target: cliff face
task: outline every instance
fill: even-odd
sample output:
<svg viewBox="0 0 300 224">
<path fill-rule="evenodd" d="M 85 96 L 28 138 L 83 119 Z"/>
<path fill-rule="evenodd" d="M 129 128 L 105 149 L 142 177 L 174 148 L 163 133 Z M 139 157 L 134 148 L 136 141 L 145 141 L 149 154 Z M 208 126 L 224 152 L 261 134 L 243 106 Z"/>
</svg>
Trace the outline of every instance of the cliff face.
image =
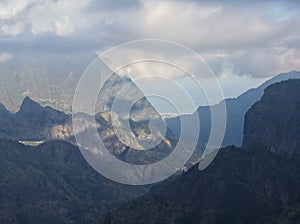
<svg viewBox="0 0 300 224">
<path fill-rule="evenodd" d="M 243 148 L 250 150 L 268 150 L 280 154 L 300 154 L 300 134 L 299 130 L 300 124 L 300 80 L 290 80 L 272 85 L 265 90 L 265 93 L 259 102 L 253 105 L 251 109 L 246 113 L 245 122 Z"/>
<path fill-rule="evenodd" d="M 294 71 L 290 71 L 292 72 L 280 74 L 269 80 L 264 83 L 258 87 L 247 91 L 238 97 L 236 98 L 225 99 L 227 114 L 227 124 L 225 134 L 223 141 L 222 146 L 226 146 L 233 145 L 240 147 L 243 141 L 244 123 L 244 117 L 246 113 L 251 107 L 254 103 L 261 99 L 263 95 L 266 88 L 271 85 L 278 82 L 290 79 L 300 79 L 300 72 Z M 210 106 L 202 106 L 194 113 L 198 113 L 201 126 L 200 140 L 203 144 L 207 142 L 210 134 L 211 124 Z M 166 121 L 169 127 L 175 134 L 180 135 L 180 116 L 175 118 L 167 119 Z M 188 120 L 193 120 L 188 117 L 191 115 L 182 115 Z M 189 134 L 191 133 L 187 133 L 183 136 L 187 139 L 189 139 Z M 221 103 L 214 105 L 213 107 L 217 108 Z"/>
<path fill-rule="evenodd" d="M 221 149 L 213 163 L 203 171 L 199 171 L 197 165 L 181 176 L 168 180 L 151 190 L 147 195 L 126 204 L 117 210 L 103 216 L 99 223 L 111 224 L 132 223 L 191 223 L 218 224 L 223 223 L 242 224 L 296 224 L 300 223 L 300 158 L 299 149 L 300 131 L 299 118 L 300 112 L 299 108 L 300 104 L 300 80 L 290 80 L 273 85 L 266 89 L 261 101 L 255 104 L 247 113 L 245 123 L 245 134 L 243 150 L 232 147 Z"/>
</svg>

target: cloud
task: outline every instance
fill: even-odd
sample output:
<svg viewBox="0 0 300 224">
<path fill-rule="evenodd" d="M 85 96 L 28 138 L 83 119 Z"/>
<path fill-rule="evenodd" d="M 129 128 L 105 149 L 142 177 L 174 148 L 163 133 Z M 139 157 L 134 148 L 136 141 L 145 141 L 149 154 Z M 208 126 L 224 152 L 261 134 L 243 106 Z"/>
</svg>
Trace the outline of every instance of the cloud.
<svg viewBox="0 0 300 224">
<path fill-rule="evenodd" d="M 190 1 L 186 0 L 178 1 L 147 1 L 131 1 L 127 0 L 119 2 L 106 0 L 81 0 L 74 2 L 67 0 L 45 0 L 41 1 L 33 0 L 5 0 L 0 2 L 0 45 L 5 45 L 5 49 L 10 51 L 9 47 L 23 49 L 27 46 L 33 50 L 66 51 L 106 49 L 121 43 L 138 39 L 149 38 L 165 39 L 178 42 L 194 50 L 202 56 L 219 76 L 225 73 L 232 73 L 236 75 L 250 75 L 254 77 L 271 76 L 283 71 L 295 69 L 300 69 L 299 54 L 300 24 L 299 4 L 292 1 L 257 1 L 249 3 L 241 3 L 229 1 Z M 176 60 L 182 60 L 185 56 L 178 56 Z M 176 56 L 173 52 L 163 52 L 163 54 L 172 54 Z M 136 51 L 131 54 L 141 54 Z"/>
<path fill-rule="evenodd" d="M 24 25 L 22 23 L 18 22 L 17 22 L 13 24 L 5 24 L 1 26 L 1 31 L 6 35 L 12 36 L 16 36 L 20 34 L 24 31 Z"/>
<path fill-rule="evenodd" d="M 1 63 L 11 60 L 13 57 L 14 56 L 10 53 L 6 52 L 2 52 L 2 54 L 0 51 L 0 63 Z"/>
<path fill-rule="evenodd" d="M 218 3 L 204 4 L 192 1 L 144 1 L 139 10 L 123 12 L 115 20 L 115 25 L 126 34 L 137 37 L 158 38 L 166 39 L 178 42 L 194 48 L 211 48 L 215 49 L 220 48 L 228 48 L 251 47 L 266 44 L 266 41 L 271 41 L 284 31 L 285 26 L 269 19 L 264 9 L 263 4 L 247 5 L 238 7 L 233 4 L 226 3 L 222 4 Z"/>
<path fill-rule="evenodd" d="M 71 34 L 76 30 L 78 31 L 83 27 L 88 27 L 89 22 L 85 20 L 85 13 L 83 12 L 90 4 L 91 0 L 83 0 L 77 1 L 75 5 L 74 2 L 67 0 L 61 0 L 57 1 L 51 0 L 38 1 L 34 0 L 13 0 L 0 3 L 0 15 L 2 26 L 2 30 L 4 34 L 14 36 L 21 34 L 27 30 L 34 34 L 49 32 L 51 32 L 57 35 L 64 36 Z"/>
<path fill-rule="evenodd" d="M 31 0 L 2 0 L 0 3 L 0 19 L 11 19 L 18 15 L 24 10 L 26 9 L 31 2 L 35 2 Z"/>
<path fill-rule="evenodd" d="M 53 1 L 48 0 L 40 2 L 34 7 L 29 11 L 28 15 L 31 27 L 31 33 L 35 34 L 47 32 L 53 32 L 58 35 L 65 36 L 71 34 L 76 30 L 80 30 L 82 27 L 87 25 L 83 11 L 89 6 L 90 0 L 82 0 L 75 3 L 67 0 Z"/>
</svg>

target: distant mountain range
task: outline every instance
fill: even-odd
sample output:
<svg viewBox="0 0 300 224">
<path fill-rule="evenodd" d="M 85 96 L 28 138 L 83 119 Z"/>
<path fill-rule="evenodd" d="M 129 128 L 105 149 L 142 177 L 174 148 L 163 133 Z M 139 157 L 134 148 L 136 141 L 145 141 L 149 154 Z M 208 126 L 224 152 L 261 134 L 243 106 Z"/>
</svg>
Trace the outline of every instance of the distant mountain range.
<svg viewBox="0 0 300 224">
<path fill-rule="evenodd" d="M 155 187 L 147 194 L 126 204 L 117 210 L 102 217 L 98 223 L 111 224 L 131 223 L 152 224 L 156 223 L 181 224 L 194 224 L 198 223 L 213 224 L 221 224 L 225 223 L 236 224 L 269 224 L 300 224 L 300 158 L 299 154 L 300 112 L 299 94 L 300 80 L 290 80 L 274 84 L 267 88 L 261 100 L 257 103 L 247 112 L 245 124 L 245 135 L 242 148 L 238 149 L 233 146 L 221 149 L 213 163 L 205 171 L 198 171 L 198 164 L 181 176 L 168 180 Z"/>
<path fill-rule="evenodd" d="M 0 118 L 0 137 L 4 137 L 19 140 L 29 140 L 33 141 L 54 139 L 55 135 L 54 130 L 56 126 L 63 125 L 71 121 L 69 115 L 67 115 L 62 112 L 55 110 L 48 106 L 44 107 L 33 101 L 29 97 L 25 97 L 19 111 L 14 114 L 6 110 L 4 106 L 0 107 L 0 114 L 2 115 Z"/>
<path fill-rule="evenodd" d="M 0 102 L 4 104 L 9 111 L 17 112 L 25 96 L 27 96 L 44 106 L 48 105 L 56 109 L 66 112 L 70 112 L 71 110 L 72 101 L 76 86 L 80 78 L 89 64 L 95 59 L 96 55 L 91 53 L 61 54 L 42 54 L 36 53 L 34 54 L 17 54 L 10 60 L 1 63 L 0 70 L 0 87 L 1 91 L 0 96 Z"/>
<path fill-rule="evenodd" d="M 137 143 L 134 149 L 129 147 L 119 140 L 114 131 L 116 127 L 112 127 L 112 114 L 121 128 L 125 122 L 122 114 L 110 113 L 114 94 L 124 85 L 131 85 L 130 93 L 122 99 L 130 101 L 130 94 L 138 94 L 140 90 L 128 79 L 113 75 L 105 84 L 104 88 L 100 93 L 100 97 L 105 103 L 99 102 L 98 107 L 99 111 L 95 116 L 95 124 L 89 123 L 94 116 L 86 114 L 80 114 L 84 125 L 77 130 L 73 130 L 72 116 L 48 106 L 42 106 L 27 96 L 23 100 L 19 110 L 15 113 L 10 112 L 0 103 L 0 165 L 1 169 L 0 180 L 0 223 L 90 223 L 102 214 L 116 207 L 129 200 L 139 196 L 147 191 L 150 187 L 132 187 L 119 184 L 106 179 L 91 168 L 83 157 L 76 145 L 75 134 L 81 135 L 89 131 L 94 124 L 100 137 L 109 151 L 121 160 L 137 164 L 146 164 L 155 162 L 167 156 L 173 149 L 176 144 L 176 139 L 172 138 L 172 134 L 168 130 L 168 134 L 155 148 L 145 151 L 140 150 Z M 142 98 L 132 108 L 129 122 L 133 132 L 124 133 L 125 141 L 133 136 L 139 139 L 150 137 L 149 118 L 162 119 L 146 98 Z"/>
<path fill-rule="evenodd" d="M 80 79 L 89 65 L 97 56 L 96 54 L 83 52 L 84 53 L 57 54 L 53 55 L 49 54 L 45 55 L 44 54 L 22 55 L 16 55 L 10 60 L 1 63 L 0 70 L 0 102 L 10 111 L 14 113 L 18 111 L 23 99 L 27 96 L 43 106 L 50 106 L 55 109 L 67 113 L 71 113 L 74 94 L 78 83 Z M 127 77 L 121 77 L 114 73 L 106 82 L 99 94 L 96 107 L 97 112 L 101 112 L 110 111 L 112 103 L 117 92 L 123 87 L 127 86 L 130 91 L 127 95 L 122 96 L 124 100 L 130 100 L 132 96 L 142 94 L 141 90 Z M 159 115 L 149 102 L 144 98 L 136 102 L 130 118 L 137 119 L 148 119 Z"/>
<path fill-rule="evenodd" d="M 300 159 L 299 154 L 300 113 L 299 92 L 300 80 L 289 80 L 270 85 L 271 81 L 256 89 L 251 90 L 236 99 L 226 100 L 233 110 L 229 113 L 234 122 L 233 111 L 238 111 L 237 119 L 248 106 L 245 121 L 243 147 L 238 149 L 232 146 L 221 150 L 211 165 L 206 170 L 199 172 L 197 164 L 182 175 L 176 175 L 156 186 L 147 194 L 131 202 L 127 202 L 147 192 L 149 187 L 130 187 L 107 180 L 93 170 L 83 158 L 75 143 L 74 132 L 79 133 L 90 130 L 88 125 L 81 130 L 73 130 L 70 115 L 47 106 L 43 106 L 26 96 L 18 112 L 12 114 L 0 103 L 0 223 L 111 223 L 203 223 L 207 224 L 218 223 L 255 223 L 296 224 L 300 222 Z M 111 113 L 100 111 L 95 117 L 98 133 L 109 150 L 118 158 L 126 162 L 141 164 L 152 163 L 165 157 L 172 151 L 177 142 L 177 137 L 169 130 L 161 143 L 152 150 L 143 151 L 130 148 L 118 140 L 111 125 Z M 135 115 L 130 121 L 133 133 L 123 133 L 143 139 L 149 135 L 149 120 L 140 118 L 158 115 L 149 102 L 144 97 L 134 110 Z M 279 75 L 273 82 L 288 78 L 299 78 L 299 72 Z M 115 75 L 106 86 L 109 90 L 114 82 L 129 82 Z M 18 141 L 45 142 L 34 147 L 22 144 Z M 124 121 L 122 116 L 112 113 L 121 126 Z M 207 109 L 199 109 L 200 116 L 204 116 Z M 107 100 L 108 104 L 102 105 L 110 110 L 111 101 Z M 85 114 L 82 118 L 89 121 L 90 115 Z M 250 101 L 256 103 L 251 108 Z M 118 209 L 113 212 L 108 212 L 112 209 Z M 238 119 L 236 125 L 240 124 Z"/>
<path fill-rule="evenodd" d="M 261 98 L 264 92 L 264 89 L 274 83 L 289 79 L 300 79 L 300 72 L 292 71 L 292 72 L 280 74 L 262 84 L 262 85 L 258 87 L 247 91 L 238 97 L 230 99 L 225 99 L 226 108 L 227 112 L 227 124 L 224 138 L 222 146 L 228 146 L 230 145 L 241 146 L 243 138 L 244 117 L 248 109 Z M 195 113 L 198 113 L 199 118 L 200 122 L 200 135 L 199 140 L 201 144 L 206 144 L 208 140 L 211 128 L 211 110 L 209 106 L 200 106 Z M 167 119 L 166 120 L 167 125 L 177 137 L 180 135 L 180 117 L 175 118 Z M 187 133 L 183 133 L 183 137 L 188 140 L 191 133 L 185 132 Z M 188 122 L 189 118 L 189 115 L 183 115 L 186 122 Z M 211 107 L 221 107 L 222 102 L 218 104 Z M 193 122 L 190 118 L 190 126 L 193 127 Z M 190 132 L 194 131 L 191 127 Z"/>
<path fill-rule="evenodd" d="M 76 145 L 75 134 L 80 135 L 86 133 L 93 125 L 90 115 L 84 115 L 80 118 L 86 124 L 77 130 L 73 130 L 72 120 L 72 116 L 56 110 L 48 106 L 44 107 L 35 102 L 28 97 L 25 97 L 19 111 L 14 114 L 10 112 L 2 105 L 0 107 L 0 137 L 25 142 L 40 142 L 57 139 L 67 141 Z M 143 147 L 137 143 L 131 142 L 135 149 L 130 148 L 118 139 L 112 125 L 111 116 L 110 112 L 97 113 L 95 117 L 98 133 L 102 139 L 108 150 L 120 159 L 129 162 L 141 164 L 148 164 L 160 160 L 169 154 L 176 145 L 177 140 L 170 131 L 167 131 L 167 136 L 153 149 L 142 151 Z M 130 120 L 132 131 L 128 133 L 123 133 L 123 141 L 131 141 L 135 136 L 139 139 L 147 138 L 151 134 L 147 120 L 139 121 Z M 151 106 L 146 99 L 144 104 L 142 100 L 142 106 L 132 112 L 138 114 L 140 118 L 143 113 L 143 108 L 146 112 L 152 110 Z M 126 121 L 121 117 L 116 114 L 114 114 L 120 129 Z M 151 133 L 154 135 L 161 135 L 158 133 Z"/>
</svg>

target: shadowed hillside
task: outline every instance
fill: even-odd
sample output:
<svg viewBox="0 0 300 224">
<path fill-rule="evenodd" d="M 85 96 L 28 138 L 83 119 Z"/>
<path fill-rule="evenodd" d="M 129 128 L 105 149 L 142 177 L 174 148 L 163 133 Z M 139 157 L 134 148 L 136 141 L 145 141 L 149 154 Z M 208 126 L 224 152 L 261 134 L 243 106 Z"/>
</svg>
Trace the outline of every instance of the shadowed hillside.
<svg viewBox="0 0 300 224">
<path fill-rule="evenodd" d="M 236 224 L 240 223 L 247 224 L 264 224 L 268 223 L 281 224 L 298 224 L 300 220 L 300 161 L 298 145 L 300 128 L 297 122 L 299 115 L 299 80 L 292 80 L 275 84 L 267 88 L 261 101 L 254 105 L 248 112 L 245 127 L 245 133 L 244 148 L 240 149 L 232 147 L 221 149 L 216 158 L 205 171 L 199 171 L 197 165 L 181 176 L 163 183 L 151 190 L 147 195 L 126 204 L 119 209 L 102 217 L 99 223 L 113 224 L 122 223 L 182 223 L 216 224 L 225 223 Z"/>
<path fill-rule="evenodd" d="M 28 147 L 11 140 L 0 139 L 0 166 L 1 170 L 0 177 L 1 182 L 0 187 L 0 223 L 12 224 L 13 223 L 27 224 L 52 223 L 90 223 L 97 216 L 119 206 L 126 201 L 145 193 L 147 187 L 133 187 L 119 184 L 106 179 L 91 168 L 83 158 L 78 148 L 68 143 L 60 141 L 53 141 L 45 143 L 37 147 Z"/>
</svg>

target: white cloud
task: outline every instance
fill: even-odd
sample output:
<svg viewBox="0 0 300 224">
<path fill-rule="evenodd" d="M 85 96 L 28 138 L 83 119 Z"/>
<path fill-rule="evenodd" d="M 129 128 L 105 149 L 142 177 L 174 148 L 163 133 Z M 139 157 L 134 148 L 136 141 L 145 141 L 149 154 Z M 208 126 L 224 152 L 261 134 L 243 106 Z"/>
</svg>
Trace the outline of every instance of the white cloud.
<svg viewBox="0 0 300 224">
<path fill-rule="evenodd" d="M 91 0 L 81 0 L 74 3 L 73 1 L 65 0 L 54 1 L 50 0 L 39 1 L 33 0 L 16 0 L 6 1 L 0 2 L 0 17 L 2 20 L 0 24 L 2 30 L 5 35 L 17 36 L 25 31 L 25 27 L 35 34 L 47 32 L 52 32 L 58 35 L 65 36 L 79 30 L 83 27 L 88 27 L 89 22 L 84 19 L 86 15 L 84 12 L 90 4 Z"/>
<path fill-rule="evenodd" d="M 187 46 L 199 53 L 208 63 L 217 75 L 229 73 L 233 75 L 249 75 L 257 77 L 271 76 L 276 74 L 294 69 L 299 70 L 300 68 L 298 49 L 300 45 L 291 47 L 287 45 L 289 39 L 300 36 L 299 30 L 294 28 L 299 26 L 299 22 L 300 15 L 295 12 L 297 7 L 293 7 L 293 14 L 288 17 L 284 21 L 274 18 L 274 14 L 270 15 L 269 6 L 273 2 L 256 2 L 253 4 L 244 4 L 236 5 L 232 3 L 213 3 L 209 4 L 189 1 L 141 1 L 140 7 L 125 11 L 114 16 L 113 31 L 112 35 L 121 37 L 119 42 L 142 38 L 159 38 L 178 42 Z M 181 56 L 175 55 L 178 60 L 183 60 Z M 135 54 L 140 54 L 140 52 L 135 52 Z"/>
<path fill-rule="evenodd" d="M 224 3 L 223 5 L 217 4 L 202 4 L 198 2 L 186 1 L 143 1 L 139 10 L 128 11 L 120 14 L 115 22 L 119 29 L 125 31 L 124 34 L 130 36 L 149 38 L 159 38 L 177 41 L 188 46 L 195 48 L 231 48 L 255 46 L 259 43 L 262 43 L 275 37 L 281 32 L 284 26 L 268 19 L 262 4 L 257 4 L 253 6 L 249 5 L 237 7 L 232 4 Z"/>
<path fill-rule="evenodd" d="M 278 7 L 278 2 L 266 1 L 257 1 L 253 3 L 222 2 L 190 1 L 155 1 L 141 0 L 134 3 L 114 2 L 106 0 L 81 0 L 77 1 L 63 0 L 56 1 L 50 0 L 39 1 L 35 0 L 5 0 L 0 2 L 0 27 L 3 35 L 9 35 L 16 38 L 25 32 L 34 42 L 36 36 L 41 33 L 66 37 L 71 45 L 73 40 L 77 40 L 73 48 L 84 46 L 88 43 L 94 47 L 107 48 L 116 44 L 137 39 L 150 38 L 164 39 L 178 42 L 191 48 L 201 55 L 218 75 L 226 73 L 233 73 L 237 75 L 265 76 L 278 74 L 279 72 L 294 69 L 300 69 L 299 60 L 299 42 L 300 32 L 299 27 L 300 16 L 298 4 L 282 2 Z M 184 56 L 177 56 L 177 60 L 183 60 Z M 284 13 L 284 20 L 282 16 L 282 9 Z M 134 54 L 141 54 L 136 50 Z M 65 41 L 60 48 L 63 49 Z M 284 4 L 289 4 L 286 8 Z M 27 34 L 32 32 L 32 36 Z M 59 41 L 54 43 L 59 45 Z M 45 38 L 48 44 L 49 40 Z"/>
<path fill-rule="evenodd" d="M 0 63 L 1 63 L 11 60 L 13 57 L 14 56 L 10 53 L 6 52 L 2 52 L 2 54 L 0 51 Z"/>
<path fill-rule="evenodd" d="M 23 32 L 25 28 L 23 24 L 24 23 L 22 23 L 18 21 L 19 22 L 17 22 L 13 24 L 5 24 L 1 26 L 1 30 L 5 35 L 16 36 L 22 33 L 23 33 Z"/>
<path fill-rule="evenodd" d="M 113 71 L 121 75 L 125 75 L 133 79 L 148 76 L 158 76 L 166 78 L 177 79 L 183 78 L 187 76 L 193 76 L 196 78 L 207 78 L 212 76 L 209 66 L 201 59 L 201 56 L 190 50 L 174 42 L 149 39 L 144 39 L 146 40 L 135 41 L 127 43 L 128 44 L 118 46 L 106 52 L 99 52 L 98 54 L 104 63 Z"/>
<path fill-rule="evenodd" d="M 16 16 L 20 13 L 32 2 L 34 2 L 34 0 L 2 0 L 0 3 L 0 19 L 10 19 Z"/>
<path fill-rule="evenodd" d="M 55 21 L 55 29 L 57 34 L 63 36 L 65 36 L 73 32 L 74 30 L 74 26 L 70 20 L 70 17 L 68 16 L 61 16 L 60 21 L 59 19 L 56 23 Z"/>
<path fill-rule="evenodd" d="M 242 50 L 232 53 L 230 57 L 227 62 L 232 65 L 234 74 L 247 75 L 258 77 L 268 77 L 277 74 L 294 70 L 300 70 L 300 56 L 299 58 L 300 49 L 276 47 L 272 48 L 262 48 L 254 49 Z"/>
<path fill-rule="evenodd" d="M 85 19 L 85 15 L 83 12 L 89 5 L 91 1 L 89 0 L 83 0 L 76 2 L 76 4 L 72 1 L 65 0 L 55 1 L 46 0 L 40 2 L 28 12 L 29 21 L 31 28 L 32 33 L 36 34 L 40 33 L 49 32 L 53 32 L 58 35 L 65 36 L 71 34 L 76 30 L 78 31 L 83 27 L 88 26 L 88 23 Z"/>
</svg>

